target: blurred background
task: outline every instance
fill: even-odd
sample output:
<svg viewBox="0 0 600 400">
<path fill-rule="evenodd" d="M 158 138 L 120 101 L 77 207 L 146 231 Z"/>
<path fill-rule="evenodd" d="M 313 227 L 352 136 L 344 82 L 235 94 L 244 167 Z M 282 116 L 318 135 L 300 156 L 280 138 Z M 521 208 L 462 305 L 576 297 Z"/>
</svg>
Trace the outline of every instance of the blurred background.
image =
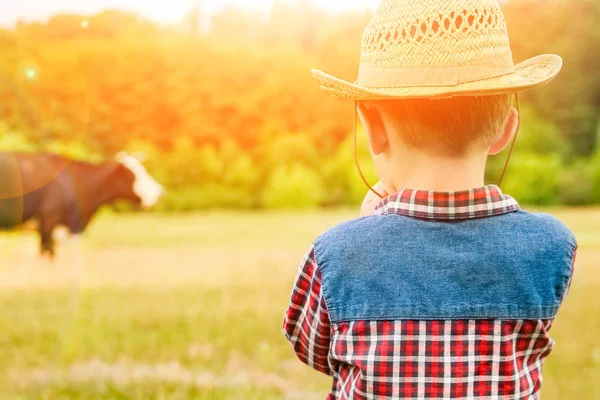
<svg viewBox="0 0 600 400">
<path fill-rule="evenodd" d="M 151 213 L 137 213 L 125 206 L 104 209 L 80 243 L 61 246 L 55 261 L 39 258 L 35 233 L 0 232 L 0 399 L 315 399 L 324 397 L 331 383 L 297 362 L 279 330 L 298 263 L 313 239 L 325 230 L 356 215 L 366 191 L 354 168 L 351 131 L 353 120 L 352 104 L 324 96 L 313 81 L 309 71 L 313 66 L 349 80 L 356 78 L 361 35 L 378 1 L 296 0 L 227 1 L 55 0 L 0 0 L 0 152 L 53 152 L 80 160 L 101 162 L 122 151 L 145 153 L 145 167 L 168 191 Z M 594 380 L 600 373 L 600 271 L 600 92 L 600 3 L 596 0 L 515 0 L 503 1 L 516 63 L 537 54 L 558 53 L 565 59 L 564 70 L 551 85 L 522 96 L 522 129 L 503 189 L 532 209 L 551 213 L 562 219 L 576 234 L 581 245 L 576 278 L 566 305 L 552 330 L 558 345 L 545 370 L 543 399 L 600 399 Z M 376 182 L 365 139 L 361 138 L 360 157 L 368 179 Z M 497 182 L 506 153 L 490 161 L 488 179 Z"/>
</svg>

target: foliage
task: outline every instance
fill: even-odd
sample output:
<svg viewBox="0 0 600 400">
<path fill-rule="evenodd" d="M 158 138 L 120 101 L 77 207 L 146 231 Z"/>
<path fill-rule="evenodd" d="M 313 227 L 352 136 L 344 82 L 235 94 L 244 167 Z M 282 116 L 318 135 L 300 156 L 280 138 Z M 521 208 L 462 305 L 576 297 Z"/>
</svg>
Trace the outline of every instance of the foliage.
<svg viewBox="0 0 600 400">
<path fill-rule="evenodd" d="M 162 27 L 130 14 L 111 10 L 89 17 L 87 29 L 83 29 L 79 15 L 60 15 L 44 23 L 20 23 L 13 29 L 0 31 L 0 96 L 0 149 L 18 151 L 53 151 L 94 162 L 111 157 L 122 149 L 146 152 L 148 168 L 169 190 L 161 209 L 177 211 L 205 208 L 311 207 L 357 204 L 367 192 L 354 167 L 352 136 L 352 104 L 322 95 L 310 74 L 310 67 L 318 67 L 351 81 L 356 78 L 361 32 L 371 16 L 367 13 L 329 14 L 308 2 L 289 4 L 277 1 L 268 19 L 230 8 L 212 17 L 208 26 L 201 6 L 194 7 L 179 27 Z M 600 135 L 600 78 L 595 69 L 600 63 L 600 3 L 595 0 L 550 0 L 541 6 L 538 0 L 509 1 L 506 12 L 516 62 L 540 53 L 556 52 L 564 58 L 565 69 L 551 86 L 522 95 L 522 128 L 507 183 L 528 201 L 540 204 L 563 202 L 570 204 L 600 203 L 597 148 Z M 377 179 L 363 134 L 358 156 L 370 183 Z M 505 154 L 489 160 L 488 181 L 497 182 Z M 555 177 L 540 172 L 548 165 L 565 165 L 565 170 L 554 168 Z M 530 177 L 541 178 L 547 189 L 537 190 L 538 181 Z M 309 197 L 285 204 L 300 193 Z M 520 185 L 515 182 L 518 173 L 526 178 Z M 573 186 L 572 195 L 557 194 Z M 537 186 L 528 188 L 526 181 Z"/>
<path fill-rule="evenodd" d="M 592 163 L 578 162 L 567 169 L 561 174 L 559 184 L 559 200 L 561 204 L 572 205 L 584 205 L 593 203 L 598 193 L 596 184 L 600 182 L 595 180 L 593 167 Z"/>
<path fill-rule="evenodd" d="M 19 132 L 9 128 L 6 123 L 0 121 L 0 150 L 6 151 L 19 152 L 26 152 L 35 150 L 35 145 L 29 141 L 25 135 Z"/>
<path fill-rule="evenodd" d="M 600 149 L 598 149 L 590 161 L 590 167 L 592 183 L 593 189 L 592 188 L 593 201 L 600 201 Z"/>
<path fill-rule="evenodd" d="M 301 165 L 296 164 L 289 166 L 283 166 L 274 170 L 269 179 L 266 185 L 263 199 L 265 208 L 311 208 L 319 205 L 325 192 L 321 178 L 317 173 Z"/>
<path fill-rule="evenodd" d="M 600 31 L 598 27 L 600 20 L 600 3 L 596 0 L 550 0 L 543 2 L 536 0 L 510 1 L 505 10 L 509 31 L 512 36 L 511 44 L 516 62 L 539 54 L 554 53 L 560 55 L 564 61 L 563 69 L 555 82 L 541 89 L 528 92 L 523 99 L 535 106 L 542 116 L 557 123 L 563 135 L 573 147 L 577 154 L 590 155 L 598 145 L 595 133 L 600 113 L 600 76 L 597 72 L 597 67 L 600 63 Z"/>
<path fill-rule="evenodd" d="M 557 203 L 557 199 L 559 187 L 559 178 L 563 165 L 561 158 L 555 155 L 540 155 L 533 153 L 519 153 L 514 156 L 511 162 L 510 169 L 503 186 L 503 190 L 509 193 L 520 201 L 526 204 L 552 205 Z"/>
<path fill-rule="evenodd" d="M 354 138 L 352 134 L 347 136 L 334 156 L 326 158 L 323 164 L 322 172 L 326 182 L 327 194 L 326 205 L 333 205 L 338 204 L 349 205 L 360 204 L 365 196 L 367 189 L 359 175 L 355 164 L 354 149 Z M 360 167 L 368 182 L 372 185 L 376 183 L 377 177 L 373 163 L 370 154 L 366 137 L 365 132 L 358 132 L 357 143 L 358 157 Z"/>
</svg>

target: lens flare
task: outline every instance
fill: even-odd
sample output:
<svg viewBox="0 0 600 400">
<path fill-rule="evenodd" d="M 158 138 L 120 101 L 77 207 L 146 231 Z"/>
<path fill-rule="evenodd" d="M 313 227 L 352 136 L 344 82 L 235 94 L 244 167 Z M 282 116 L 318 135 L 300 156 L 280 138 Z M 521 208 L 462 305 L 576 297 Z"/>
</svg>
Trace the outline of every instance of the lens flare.
<svg viewBox="0 0 600 400">
<path fill-rule="evenodd" d="M 25 73 L 27 78 L 30 79 L 34 79 L 37 77 L 37 73 L 35 69 L 31 68 L 28 68 Z"/>
</svg>

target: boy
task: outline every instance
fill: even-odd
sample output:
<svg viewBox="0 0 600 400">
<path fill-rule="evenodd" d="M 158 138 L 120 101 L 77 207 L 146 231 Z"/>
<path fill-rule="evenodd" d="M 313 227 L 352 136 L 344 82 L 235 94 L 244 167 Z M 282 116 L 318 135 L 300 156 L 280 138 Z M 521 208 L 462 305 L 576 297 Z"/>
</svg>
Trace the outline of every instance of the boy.
<svg viewBox="0 0 600 400">
<path fill-rule="evenodd" d="M 336 227 L 317 238 L 301 263 L 283 329 L 301 361 L 334 378 L 329 399 L 539 399 L 542 364 L 555 345 L 548 332 L 570 284 L 577 245 L 572 233 L 551 216 L 521 212 L 518 202 L 493 185 L 484 186 L 484 172 L 487 156 L 502 151 L 517 133 L 519 114 L 511 105 L 511 94 L 546 84 L 556 76 L 563 64 L 559 56 L 543 55 L 513 66 L 504 16 L 496 0 L 384 0 L 364 33 L 359 77 L 355 85 L 313 70 L 321 89 L 338 97 L 355 100 L 358 113 L 366 131 L 380 182 L 373 190 L 385 199 L 366 196 L 361 218 Z"/>
</svg>

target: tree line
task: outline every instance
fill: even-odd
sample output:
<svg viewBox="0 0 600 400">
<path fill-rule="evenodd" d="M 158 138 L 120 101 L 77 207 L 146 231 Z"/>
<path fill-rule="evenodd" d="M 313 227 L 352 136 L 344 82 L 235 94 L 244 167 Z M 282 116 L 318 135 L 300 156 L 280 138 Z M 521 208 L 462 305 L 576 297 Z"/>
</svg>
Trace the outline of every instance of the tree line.
<svg viewBox="0 0 600 400">
<path fill-rule="evenodd" d="M 365 190 L 353 167 L 352 140 L 353 104 L 324 96 L 312 79 L 309 68 L 317 67 L 353 81 L 356 76 L 362 30 L 371 16 L 368 12 L 330 14 L 303 1 L 295 5 L 276 3 L 268 17 L 228 8 L 209 19 L 196 7 L 179 26 L 165 27 L 124 12 L 110 11 L 91 16 L 61 15 L 42 23 L 18 23 L 15 28 L 0 30 L 0 95 L 0 149 L 24 151 L 50 150 L 82 159 L 103 160 L 122 150 L 146 152 L 148 168 L 170 191 L 161 207 L 165 210 L 182 211 L 207 208 L 295 208 L 348 205 L 359 203 Z M 595 0 L 511 1 L 505 9 L 516 63 L 536 54 L 557 53 L 565 59 L 564 70 L 551 85 L 522 96 L 522 131 L 503 189 L 529 204 L 600 204 L 600 75 L 596 71 L 600 61 L 600 3 Z M 369 179 L 375 179 L 364 136 L 360 143 L 360 157 Z M 488 181 L 497 182 L 505 153 L 490 161 Z"/>
</svg>

